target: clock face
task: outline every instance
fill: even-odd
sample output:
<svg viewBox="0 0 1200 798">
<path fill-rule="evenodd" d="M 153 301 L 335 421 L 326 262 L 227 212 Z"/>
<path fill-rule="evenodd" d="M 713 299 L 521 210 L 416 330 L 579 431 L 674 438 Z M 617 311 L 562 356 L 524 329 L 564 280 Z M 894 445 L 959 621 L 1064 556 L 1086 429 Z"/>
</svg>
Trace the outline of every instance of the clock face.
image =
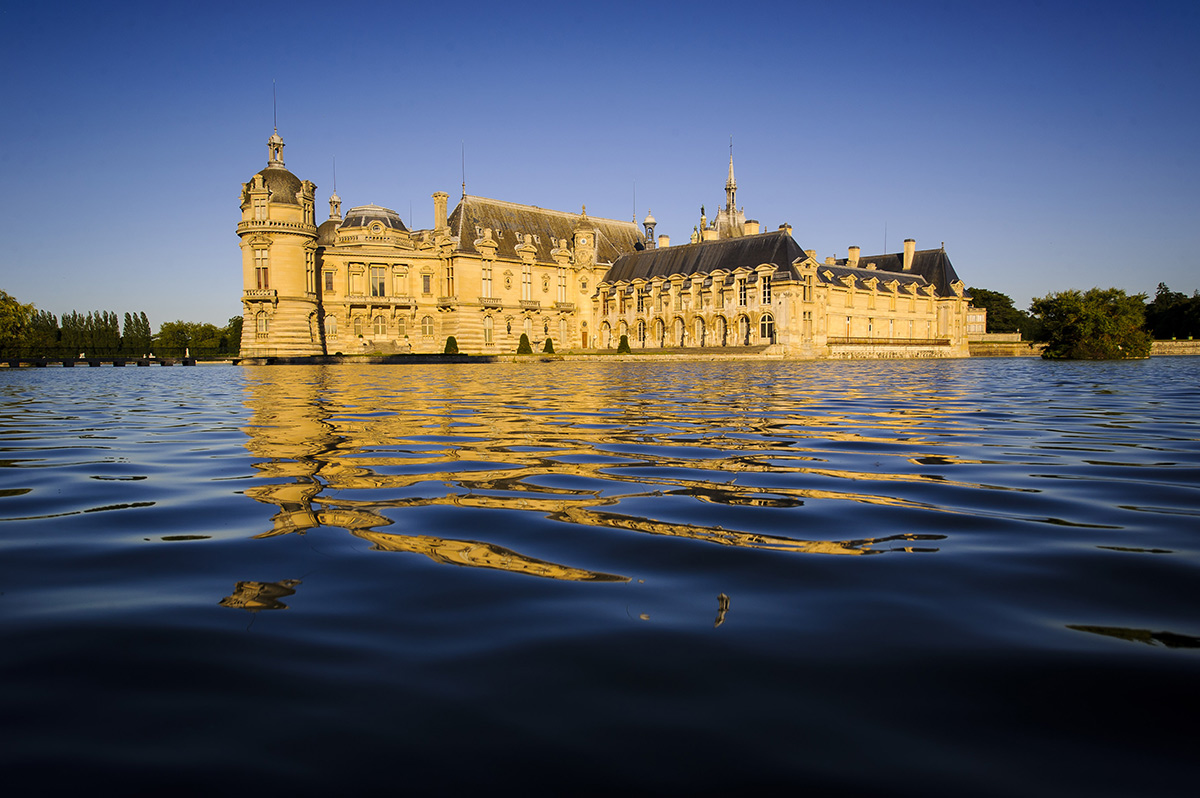
<svg viewBox="0 0 1200 798">
<path fill-rule="evenodd" d="M 582 236 L 579 240 L 580 241 L 580 245 L 587 245 L 588 241 L 586 236 Z"/>
</svg>

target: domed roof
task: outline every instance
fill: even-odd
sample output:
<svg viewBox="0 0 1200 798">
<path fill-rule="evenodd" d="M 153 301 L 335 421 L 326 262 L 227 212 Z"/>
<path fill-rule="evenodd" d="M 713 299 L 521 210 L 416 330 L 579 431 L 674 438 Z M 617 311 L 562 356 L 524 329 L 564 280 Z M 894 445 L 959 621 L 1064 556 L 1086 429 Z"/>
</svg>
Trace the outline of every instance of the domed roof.
<svg viewBox="0 0 1200 798">
<path fill-rule="evenodd" d="M 348 211 L 342 224 L 341 228 L 368 227 L 377 221 L 386 227 L 408 232 L 400 217 L 395 211 L 372 204 L 353 208 Z"/>
<path fill-rule="evenodd" d="M 301 180 L 284 167 L 269 166 L 256 174 L 263 176 L 266 186 L 271 191 L 270 199 L 272 203 L 296 205 L 300 204 L 297 195 L 302 189 Z"/>
<path fill-rule="evenodd" d="M 317 238 L 317 242 L 318 246 L 332 246 L 336 244 L 336 233 L 341 223 L 339 220 L 329 219 L 324 222 L 318 227 Z"/>
</svg>

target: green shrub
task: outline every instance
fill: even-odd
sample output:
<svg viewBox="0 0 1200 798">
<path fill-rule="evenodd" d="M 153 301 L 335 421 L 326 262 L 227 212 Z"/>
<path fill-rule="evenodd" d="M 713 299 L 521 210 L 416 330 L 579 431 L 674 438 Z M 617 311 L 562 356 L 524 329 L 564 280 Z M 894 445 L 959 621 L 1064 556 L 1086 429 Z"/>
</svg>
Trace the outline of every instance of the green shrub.
<svg viewBox="0 0 1200 798">
<path fill-rule="evenodd" d="M 547 337 L 544 344 L 543 349 L 543 353 L 550 354 L 554 354 L 554 349 L 551 338 Z"/>
<path fill-rule="evenodd" d="M 444 350 L 444 354 L 452 355 L 453 354 L 460 354 L 455 336 L 449 336 L 446 341 Z"/>
<path fill-rule="evenodd" d="M 533 353 L 531 345 L 527 335 L 523 332 L 518 343 L 517 354 L 531 354 Z"/>
<path fill-rule="evenodd" d="M 627 335 L 621 335 L 617 349 L 617 354 L 627 354 L 631 353 L 631 349 Z"/>
</svg>

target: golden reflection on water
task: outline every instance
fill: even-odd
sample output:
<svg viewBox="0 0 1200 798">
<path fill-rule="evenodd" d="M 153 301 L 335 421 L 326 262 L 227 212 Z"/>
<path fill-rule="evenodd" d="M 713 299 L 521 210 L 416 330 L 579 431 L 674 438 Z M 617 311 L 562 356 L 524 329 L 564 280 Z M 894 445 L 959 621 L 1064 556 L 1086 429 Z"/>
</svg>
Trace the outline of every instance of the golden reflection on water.
<svg viewBox="0 0 1200 798">
<path fill-rule="evenodd" d="M 224 598 L 218 603 L 222 606 L 251 611 L 289 609 L 282 599 L 295 594 L 295 589 L 302 581 L 289 579 L 275 582 L 240 581 L 236 583 L 233 594 Z"/>
<path fill-rule="evenodd" d="M 246 496 L 279 508 L 265 537 L 333 526 L 372 543 L 374 550 L 423 554 L 435 562 L 577 581 L 621 581 L 628 577 L 542 560 L 483 539 L 487 530 L 475 528 L 386 530 L 404 509 L 444 507 L 533 513 L 563 523 L 782 552 L 849 555 L 937 550 L 912 544 L 945 536 L 912 532 L 839 540 L 813 540 L 705 523 L 703 504 L 752 509 L 790 510 L 818 498 L 898 508 L 939 509 L 925 502 L 881 492 L 851 491 L 813 485 L 867 480 L 986 487 L 917 473 L 894 474 L 823 467 L 823 446 L 844 442 L 901 446 L 923 454 L 936 444 L 921 438 L 931 413 L 917 416 L 911 406 L 894 412 L 828 413 L 817 396 L 770 391 L 725 375 L 718 394 L 677 385 L 661 390 L 623 372 L 554 366 L 502 364 L 400 367 L 248 367 L 245 394 L 250 416 L 244 431 L 262 484 L 246 489 Z M 641 498 L 697 501 L 691 514 L 702 522 L 668 520 L 621 512 L 623 502 Z M 742 475 L 796 474 L 796 485 L 755 486 Z M 842 400 L 854 400 L 861 388 L 850 387 Z"/>
</svg>

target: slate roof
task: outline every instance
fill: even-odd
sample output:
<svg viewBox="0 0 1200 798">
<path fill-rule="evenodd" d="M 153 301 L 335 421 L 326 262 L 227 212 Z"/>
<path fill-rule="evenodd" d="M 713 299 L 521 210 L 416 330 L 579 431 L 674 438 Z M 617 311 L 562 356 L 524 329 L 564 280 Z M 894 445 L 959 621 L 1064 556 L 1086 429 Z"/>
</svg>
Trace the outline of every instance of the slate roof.
<svg viewBox="0 0 1200 798">
<path fill-rule="evenodd" d="M 497 258 L 518 258 L 514 248 L 523 242 L 525 234 L 534 235 L 533 245 L 537 250 L 536 261 L 552 263 L 551 250 L 557 248 L 560 240 L 564 239 L 571 243 L 576 229 L 584 218 L 580 213 L 570 213 L 468 195 L 463 198 L 447 220 L 452 233 L 459 238 L 457 252 L 479 254 L 474 244 L 486 228 L 492 228 L 492 237 L 498 243 Z M 583 226 L 596 234 L 596 262 L 601 263 L 613 262 L 623 254 L 644 246 L 644 237 L 635 223 L 587 216 Z"/>
<path fill-rule="evenodd" d="M 778 230 L 760 234 L 635 252 L 624 255 L 613 264 L 604 279 L 607 283 L 668 277 L 675 274 L 691 275 L 706 274 L 718 269 L 730 271 L 739 267 L 753 269 L 763 264 L 775 264 L 778 275 L 799 276 L 792 264 L 797 259 L 805 259 L 805 254 L 787 231 Z"/>
<path fill-rule="evenodd" d="M 340 227 L 345 228 L 366 227 L 375 222 L 380 222 L 386 227 L 407 232 L 406 228 L 397 212 L 374 204 L 362 206 L 357 206 L 348 211 Z"/>
<path fill-rule="evenodd" d="M 903 271 L 903 253 L 863 256 L 859 257 L 859 268 L 854 273 L 862 272 L 868 263 L 875 263 L 877 272 L 886 272 L 900 280 L 904 274 L 918 275 L 936 288 L 939 296 L 949 296 L 953 294 L 952 283 L 960 280 L 951 262 L 944 249 L 915 251 L 911 272 Z M 847 259 L 840 259 L 836 262 L 839 267 L 848 268 Z M 880 282 L 885 282 L 893 278 L 879 275 Z M 819 269 L 829 268 L 822 265 Z"/>
</svg>

